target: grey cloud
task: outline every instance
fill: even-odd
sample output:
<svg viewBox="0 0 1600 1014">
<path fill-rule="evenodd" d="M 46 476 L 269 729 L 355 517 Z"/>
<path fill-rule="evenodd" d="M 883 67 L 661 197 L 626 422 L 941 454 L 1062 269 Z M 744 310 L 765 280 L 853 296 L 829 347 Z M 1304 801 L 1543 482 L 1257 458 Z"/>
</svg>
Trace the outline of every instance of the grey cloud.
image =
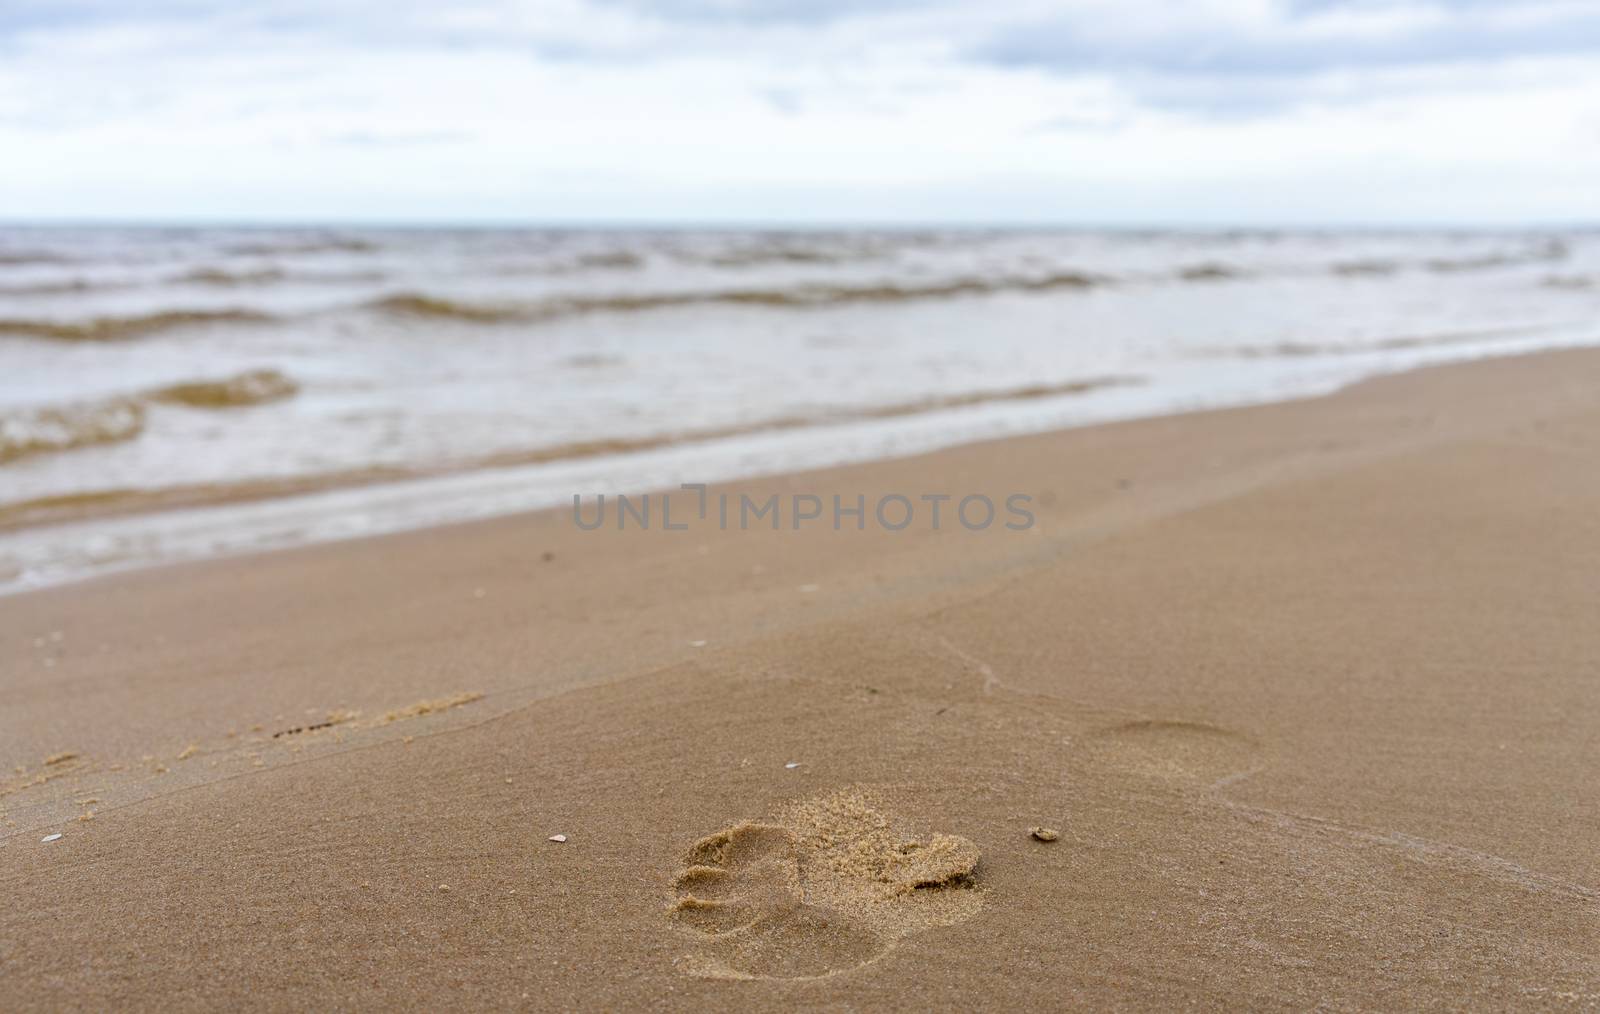
<svg viewBox="0 0 1600 1014">
<path fill-rule="evenodd" d="M 1068 20 L 1004 28 L 988 41 L 968 51 L 971 57 L 993 64 L 1034 66 L 1066 71 L 1125 70 L 1159 73 L 1253 76 L 1298 75 L 1332 70 L 1413 66 L 1534 56 L 1565 55 L 1600 51 L 1600 9 L 1524 20 L 1460 16 L 1441 26 L 1383 35 L 1298 32 L 1294 18 L 1259 34 L 1231 34 L 1224 30 L 1165 35 L 1118 36 L 1100 33 L 1078 21 Z"/>
<path fill-rule="evenodd" d="M 699 24 L 714 23 L 749 25 L 771 24 L 782 25 L 817 25 L 869 15 L 905 11 L 935 6 L 926 0 L 597 0 L 602 4 L 628 10 L 660 20 L 688 22 Z"/>
<path fill-rule="evenodd" d="M 1170 31 L 1126 32 L 1080 16 L 1004 26 L 963 52 L 967 59 L 991 66 L 1041 69 L 1064 74 L 1101 73 L 1115 78 L 1144 105 L 1227 118 L 1266 115 L 1306 101 L 1360 101 L 1403 87 L 1428 87 L 1431 72 L 1451 66 L 1600 53 L 1600 7 L 1557 2 L 1491 3 L 1486 0 L 1440 0 L 1422 5 L 1391 0 L 1292 0 L 1281 7 L 1277 19 L 1249 26 L 1211 26 L 1195 21 L 1175 23 Z M 1321 78 L 1343 72 L 1344 82 L 1330 87 Z M 1363 26 L 1361 17 L 1385 19 Z M 1389 18 L 1400 11 L 1413 18 Z"/>
</svg>

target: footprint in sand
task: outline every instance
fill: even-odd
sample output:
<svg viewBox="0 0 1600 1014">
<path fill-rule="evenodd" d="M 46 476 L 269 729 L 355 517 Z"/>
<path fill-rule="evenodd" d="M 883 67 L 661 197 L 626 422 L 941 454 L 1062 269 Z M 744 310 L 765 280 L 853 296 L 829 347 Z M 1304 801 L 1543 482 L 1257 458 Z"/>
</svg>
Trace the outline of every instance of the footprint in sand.
<svg viewBox="0 0 1600 1014">
<path fill-rule="evenodd" d="M 1178 782 L 1198 782 L 1216 785 L 1258 769 L 1260 748 L 1250 736 L 1204 722 L 1177 720 L 1136 720 L 1098 731 L 1089 738 L 1091 748 L 1099 758 L 1118 767 L 1149 777 Z"/>
<path fill-rule="evenodd" d="M 979 853 L 971 841 L 951 835 L 914 836 L 872 807 L 860 791 L 848 790 L 788 806 L 769 822 L 744 822 L 698 841 L 685 856 L 686 867 L 673 879 L 677 897 L 670 910 L 673 918 L 698 936 L 699 948 L 685 963 L 686 970 L 701 977 L 805 979 L 828 976 L 875 961 L 908 934 L 964 921 L 982 906 L 982 893 L 971 883 Z"/>
</svg>

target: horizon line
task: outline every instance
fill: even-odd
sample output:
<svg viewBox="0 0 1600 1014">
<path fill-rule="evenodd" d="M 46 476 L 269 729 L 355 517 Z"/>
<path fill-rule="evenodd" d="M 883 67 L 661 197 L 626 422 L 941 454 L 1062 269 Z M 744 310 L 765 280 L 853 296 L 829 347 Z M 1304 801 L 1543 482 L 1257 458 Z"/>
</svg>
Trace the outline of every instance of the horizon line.
<svg viewBox="0 0 1600 1014">
<path fill-rule="evenodd" d="M 1030 231 L 1187 232 L 1253 231 L 1258 232 L 1299 231 L 1353 232 L 1434 231 L 1600 230 L 1600 219 L 1561 219 L 1531 218 L 1523 221 L 1402 219 L 1338 222 L 1303 219 L 1188 221 L 1057 219 L 1024 221 L 1012 219 L 756 219 L 663 219 L 459 218 L 255 218 L 208 216 L 155 218 L 83 217 L 0 218 L 0 229 L 65 228 L 188 229 L 262 229 L 341 228 L 411 230 L 508 230 L 531 229 L 587 231 L 852 230 L 906 231 L 925 229 Z"/>
</svg>

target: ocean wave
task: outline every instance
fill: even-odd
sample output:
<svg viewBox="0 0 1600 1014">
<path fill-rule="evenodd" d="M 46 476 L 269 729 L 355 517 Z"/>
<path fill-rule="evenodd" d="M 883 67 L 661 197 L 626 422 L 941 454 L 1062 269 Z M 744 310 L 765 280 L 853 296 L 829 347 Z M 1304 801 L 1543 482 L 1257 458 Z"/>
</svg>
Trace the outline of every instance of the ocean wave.
<svg viewBox="0 0 1600 1014">
<path fill-rule="evenodd" d="M 73 259 L 61 254 L 46 250 L 24 250 L 0 250 L 0 266 L 56 265 L 74 263 Z"/>
<path fill-rule="evenodd" d="M 1549 329 L 1549 325 L 1473 330 L 1412 336 L 1404 336 L 1354 343 L 1281 342 L 1269 345 L 1237 346 L 1210 350 L 1213 355 L 1240 358 L 1283 358 L 1366 354 L 1377 352 L 1394 351 L 1477 343 L 1538 333 Z"/>
<path fill-rule="evenodd" d="M 1458 257 L 1437 257 L 1410 259 L 1365 258 L 1332 262 L 1327 269 L 1332 275 L 1350 277 L 1387 277 L 1409 269 L 1444 274 L 1484 271 L 1565 260 L 1570 252 L 1568 246 L 1558 240 L 1551 240 L 1528 249 L 1490 252 Z"/>
<path fill-rule="evenodd" d="M 286 238 L 276 241 L 257 241 L 233 244 L 225 248 L 226 253 L 238 256 L 267 256 L 327 253 L 370 253 L 378 251 L 381 247 L 374 241 L 355 237 L 335 236 L 306 238 Z"/>
<path fill-rule="evenodd" d="M 1423 261 L 1422 266 L 1427 270 L 1438 273 L 1453 273 L 1486 270 L 1536 263 L 1559 261 L 1566 259 L 1570 253 L 1568 246 L 1559 240 L 1550 240 L 1530 250 L 1493 253 L 1457 258 L 1434 258 Z"/>
<path fill-rule="evenodd" d="M 193 269 L 173 277 L 170 281 L 177 284 L 191 284 L 224 287 L 259 285 L 283 281 L 287 276 L 287 272 L 281 268 L 274 267 L 243 270 L 214 267 L 203 267 Z"/>
<path fill-rule="evenodd" d="M 561 267 L 570 270 L 631 270 L 639 268 L 645 263 L 645 258 L 640 254 L 629 251 L 608 251 L 578 255 Z"/>
<path fill-rule="evenodd" d="M 200 409 L 224 409 L 254 405 L 290 398 L 298 392 L 300 386 L 277 369 L 259 369 L 220 379 L 182 382 L 140 392 L 89 402 L 0 410 L 0 464 L 35 456 L 128 441 L 143 434 L 148 404 L 178 405 Z"/>
<path fill-rule="evenodd" d="M 1120 375 L 1082 378 L 1060 383 L 936 396 L 891 404 L 827 408 L 746 423 L 637 437 L 605 438 L 489 455 L 432 467 L 367 466 L 348 470 L 283 478 L 246 479 L 234 482 L 194 484 L 152 489 L 109 489 L 40 498 L 0 505 L 0 530 L 149 510 L 182 508 L 255 500 L 502 467 L 537 464 L 639 452 L 809 427 L 881 420 L 997 403 L 1084 395 L 1107 388 L 1143 384 L 1141 377 Z"/>
<path fill-rule="evenodd" d="M 1178 280 L 1186 282 L 1207 282 L 1233 280 L 1247 277 L 1249 273 L 1240 268 L 1217 262 L 1207 262 L 1184 267 L 1178 270 L 1175 275 Z"/>
<path fill-rule="evenodd" d="M 552 276 L 565 276 L 590 273 L 635 271 L 645 266 L 648 259 L 645 254 L 619 250 L 581 254 L 558 260 L 513 260 L 483 269 L 484 274 L 499 277 Z"/>
<path fill-rule="evenodd" d="M 164 286 L 199 286 L 211 288 L 237 288 L 260 287 L 284 283 L 323 284 L 354 284 L 382 282 L 388 275 L 380 271 L 319 272 L 290 270 L 279 267 L 232 269 L 224 267 L 199 267 L 184 272 L 154 279 L 132 280 L 125 278 L 94 279 L 79 277 L 24 283 L 0 284 L 0 295 L 19 296 L 35 296 L 96 293 L 157 288 Z"/>
<path fill-rule="evenodd" d="M 375 300 L 365 304 L 368 309 L 399 317 L 457 320 L 478 323 L 504 323 L 529 318 L 531 313 L 524 307 L 470 303 L 417 293 L 400 293 Z"/>
<path fill-rule="evenodd" d="M 16 409 L 0 411 L 0 464 L 37 455 L 121 442 L 133 439 L 143 431 L 145 420 L 144 407 L 136 398 L 116 398 L 103 401 L 50 407 Z"/>
<path fill-rule="evenodd" d="M 373 270 L 327 271 L 292 270 L 276 266 L 251 269 L 234 269 L 213 266 L 196 268 L 164 280 L 166 284 L 193 285 L 221 288 L 263 286 L 284 283 L 323 284 L 354 284 L 380 282 L 388 276 L 385 272 Z"/>
<path fill-rule="evenodd" d="M 43 282 L 0 285 L 0 295 L 18 296 L 78 294 L 127 287 L 125 283 L 95 282 L 81 277 Z"/>
<path fill-rule="evenodd" d="M 782 308 L 815 308 L 839 305 L 908 302 L 1016 292 L 1037 293 L 1088 289 L 1112 283 L 1111 278 L 1075 272 L 1030 277 L 964 278 L 923 284 L 813 285 L 766 289 L 731 289 L 674 293 L 650 293 L 560 297 L 533 304 L 469 302 L 413 292 L 393 294 L 365 304 L 368 309 L 399 317 L 446 319 L 477 323 L 532 322 L 597 313 L 630 313 L 681 307 L 722 305 Z"/>
<path fill-rule="evenodd" d="M 280 371 L 269 369 L 260 369 L 217 380 L 184 382 L 169 385 L 146 392 L 144 397 L 153 402 L 182 405 L 195 408 L 227 408 L 248 406 L 286 399 L 295 395 L 299 389 L 299 385 Z"/>
<path fill-rule="evenodd" d="M 257 311 L 238 309 L 215 310 L 172 310 L 139 315 L 98 317 L 79 321 L 22 318 L 0 319 L 0 334 L 72 342 L 110 342 L 130 339 L 179 328 L 221 323 L 264 323 L 276 319 L 272 315 Z"/>
<path fill-rule="evenodd" d="M 578 354 L 562 360 L 561 364 L 568 367 L 578 369 L 605 369 L 625 365 L 626 360 L 619 356 L 600 354 Z"/>
<path fill-rule="evenodd" d="M 848 421 L 899 417 L 1004 402 L 1028 401 L 1087 394 L 1107 388 L 1133 386 L 1143 383 L 1142 378 L 1124 374 L 1079 379 L 1055 384 L 1028 385 L 1014 388 L 945 395 L 885 406 L 845 411 L 842 419 L 832 418 L 826 421 Z"/>
<path fill-rule="evenodd" d="M 941 241 L 937 234 L 924 232 L 889 234 L 772 234 L 752 237 L 750 242 L 733 243 L 722 249 L 704 250 L 678 247 L 669 251 L 673 258 L 685 263 L 733 269 L 773 265 L 841 265 L 891 258 L 903 250 L 935 246 Z"/>
<path fill-rule="evenodd" d="M 1354 277 L 1380 277 L 1392 275 L 1401 270 L 1402 265 L 1395 260 L 1368 259 L 1337 262 L 1330 266 L 1330 272 L 1335 275 Z"/>
<path fill-rule="evenodd" d="M 680 255 L 680 259 L 716 267 L 737 269 L 777 264 L 796 265 L 839 265 L 885 258 L 894 249 L 887 245 L 868 244 L 830 249 L 809 246 L 776 244 L 765 246 L 755 246 L 702 255 Z"/>
<path fill-rule="evenodd" d="M 1565 290 L 1585 290 L 1600 287 L 1600 276 L 1588 275 L 1552 275 L 1544 278 L 1541 283 L 1544 287 Z"/>
</svg>

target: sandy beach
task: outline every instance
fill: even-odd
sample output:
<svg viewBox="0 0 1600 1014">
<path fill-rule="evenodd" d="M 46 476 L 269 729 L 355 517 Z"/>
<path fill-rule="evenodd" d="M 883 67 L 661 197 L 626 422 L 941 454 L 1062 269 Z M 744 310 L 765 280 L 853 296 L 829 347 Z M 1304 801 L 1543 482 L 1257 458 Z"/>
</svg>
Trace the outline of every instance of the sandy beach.
<svg viewBox="0 0 1600 1014">
<path fill-rule="evenodd" d="M 1058 1008 L 1592 1009 L 1600 1005 L 1600 568 L 1600 352 L 1588 349 L 1447 365 L 1367 381 L 1328 397 L 1069 430 L 725 487 L 737 495 L 1030 494 L 1037 523 L 1026 530 L 580 530 L 563 510 L 97 578 L 0 599 L 0 1007 L 11 1010 L 267 1008 L 897 1009 Z"/>
</svg>

